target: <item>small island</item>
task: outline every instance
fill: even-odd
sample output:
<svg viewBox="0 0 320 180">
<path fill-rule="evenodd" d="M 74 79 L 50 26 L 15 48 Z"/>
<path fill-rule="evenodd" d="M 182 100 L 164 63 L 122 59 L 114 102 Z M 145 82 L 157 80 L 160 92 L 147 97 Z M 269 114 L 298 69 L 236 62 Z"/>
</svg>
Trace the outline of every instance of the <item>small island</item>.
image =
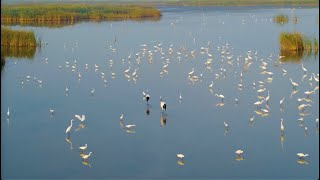
<svg viewBox="0 0 320 180">
<path fill-rule="evenodd" d="M 24 4 L 2 5 L 1 8 L 1 25 L 13 25 L 17 24 L 21 25 L 46 26 L 50 25 L 69 24 L 73 24 L 77 22 L 84 21 L 92 21 L 115 20 L 140 20 L 144 19 L 159 20 L 161 16 L 161 12 L 157 9 L 153 7 L 148 6 L 134 5 L 115 5 L 95 3 L 96 4 L 72 4 L 63 3 L 59 4 Z"/>
</svg>

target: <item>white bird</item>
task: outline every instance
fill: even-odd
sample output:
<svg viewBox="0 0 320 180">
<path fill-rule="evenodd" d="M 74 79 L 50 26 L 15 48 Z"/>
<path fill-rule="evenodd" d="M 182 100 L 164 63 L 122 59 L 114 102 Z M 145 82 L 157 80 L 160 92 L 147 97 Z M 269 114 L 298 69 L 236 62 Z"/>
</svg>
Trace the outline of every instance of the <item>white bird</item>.
<svg viewBox="0 0 320 180">
<path fill-rule="evenodd" d="M 245 151 L 242 150 L 239 150 L 235 151 L 235 153 L 239 156 Z"/>
<path fill-rule="evenodd" d="M 181 159 L 185 158 L 184 157 L 184 155 L 182 154 L 177 154 L 177 157 Z"/>
<path fill-rule="evenodd" d="M 89 154 L 87 155 L 82 156 L 82 158 L 83 160 L 87 160 L 90 156 L 92 153 L 93 152 L 89 152 Z"/>
<path fill-rule="evenodd" d="M 179 100 L 182 101 L 182 96 L 180 91 L 179 96 Z"/>
<path fill-rule="evenodd" d="M 9 119 L 10 113 L 9 108 L 8 106 L 7 116 Z"/>
<path fill-rule="evenodd" d="M 135 76 L 137 72 L 137 70 L 136 68 L 132 75 L 133 76 Z"/>
<path fill-rule="evenodd" d="M 306 154 L 300 153 L 297 153 L 297 157 L 298 155 L 300 159 L 302 159 L 310 155 Z"/>
<path fill-rule="evenodd" d="M 49 110 L 52 115 L 54 112 L 54 110 L 50 108 L 50 110 Z"/>
<path fill-rule="evenodd" d="M 224 125 L 227 130 L 229 126 L 228 125 L 224 120 Z"/>
<path fill-rule="evenodd" d="M 123 120 L 124 115 L 122 114 L 121 113 L 120 120 Z"/>
<path fill-rule="evenodd" d="M 72 122 L 75 120 L 71 119 L 71 124 L 68 128 L 67 126 L 66 133 L 70 133 L 72 126 Z"/>
<path fill-rule="evenodd" d="M 296 87 L 299 86 L 295 81 L 294 83 L 290 77 L 291 85 L 292 83 L 294 89 Z"/>
<path fill-rule="evenodd" d="M 94 87 L 91 91 L 91 95 L 94 95 L 95 89 Z"/>
<path fill-rule="evenodd" d="M 68 90 L 67 85 L 65 89 L 66 93 L 68 93 Z"/>
<path fill-rule="evenodd" d="M 76 118 L 82 122 L 85 120 L 85 115 L 79 116 L 81 115 L 75 115 L 75 119 Z"/>
<path fill-rule="evenodd" d="M 210 90 L 213 86 L 213 80 L 212 82 L 209 86 Z"/>
<path fill-rule="evenodd" d="M 83 150 L 87 149 L 87 144 L 86 144 L 83 146 L 79 147 L 80 150 L 85 151 Z"/>
<path fill-rule="evenodd" d="M 280 106 L 282 106 L 284 102 L 285 97 L 283 97 L 280 101 Z"/>
<path fill-rule="evenodd" d="M 314 93 L 314 91 L 306 91 L 303 93 L 307 95 L 307 96 L 308 98 L 310 94 Z"/>
<path fill-rule="evenodd" d="M 286 70 L 282 68 L 283 73 L 287 73 L 287 70 Z"/>
<path fill-rule="evenodd" d="M 281 121 L 280 128 L 282 135 L 284 132 L 284 127 L 283 122 L 283 118 L 281 118 Z"/>
<path fill-rule="evenodd" d="M 162 111 L 166 111 L 166 103 L 163 101 L 161 95 L 160 97 L 160 106 L 162 110 Z"/>
<path fill-rule="evenodd" d="M 249 121 L 252 122 L 254 121 L 255 116 L 251 117 Z"/>
<path fill-rule="evenodd" d="M 193 70 L 188 73 L 190 77 L 191 76 L 192 76 L 194 72 L 194 68 L 191 69 Z"/>
<path fill-rule="evenodd" d="M 131 67 L 129 65 L 129 68 L 124 71 L 124 73 L 128 73 L 130 71 Z"/>
<path fill-rule="evenodd" d="M 303 62 L 302 64 L 302 68 L 305 74 L 306 72 L 307 74 L 307 69 L 303 66 Z"/>
<path fill-rule="evenodd" d="M 137 125 L 131 124 L 133 125 L 127 125 L 125 126 L 128 130 L 129 129 L 136 126 Z"/>
<path fill-rule="evenodd" d="M 214 95 L 218 97 L 221 99 L 222 102 L 224 99 L 224 95 L 220 94 L 219 95 L 217 94 Z"/>
</svg>

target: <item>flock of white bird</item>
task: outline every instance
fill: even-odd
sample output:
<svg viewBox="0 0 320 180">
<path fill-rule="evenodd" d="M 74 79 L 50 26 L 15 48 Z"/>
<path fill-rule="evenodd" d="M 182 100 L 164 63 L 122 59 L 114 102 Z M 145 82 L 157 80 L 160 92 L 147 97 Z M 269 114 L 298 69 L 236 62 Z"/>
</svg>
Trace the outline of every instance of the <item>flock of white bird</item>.
<svg viewBox="0 0 320 180">
<path fill-rule="evenodd" d="M 174 59 L 174 55 L 176 55 L 176 59 L 180 62 L 182 58 L 188 58 L 195 59 L 196 56 L 203 56 L 208 59 L 203 63 L 206 71 L 212 72 L 212 66 L 215 61 L 221 61 L 221 67 L 216 70 L 211 83 L 207 86 L 211 94 L 220 99 L 215 106 L 222 107 L 225 105 L 225 95 L 215 89 L 215 80 L 222 80 L 226 78 L 227 74 L 227 67 L 237 66 L 242 68 L 241 72 L 237 75 L 239 82 L 235 88 L 240 91 L 244 89 L 243 81 L 245 74 L 253 63 L 261 63 L 260 68 L 260 74 L 266 75 L 266 79 L 252 82 L 252 88 L 257 90 L 257 101 L 253 103 L 255 114 L 262 117 L 268 116 L 270 112 L 269 100 L 271 99 L 270 91 L 264 84 L 273 82 L 274 72 L 269 71 L 268 65 L 272 64 L 276 67 L 280 67 L 285 63 L 281 61 L 282 56 L 274 56 L 270 55 L 267 60 L 258 58 L 258 52 L 247 51 L 244 57 L 231 54 L 232 48 L 230 48 L 228 43 L 217 47 L 220 54 L 214 54 L 210 52 L 212 48 L 212 42 L 209 41 L 206 46 L 204 46 L 199 49 L 189 50 L 185 45 L 175 50 L 172 43 L 167 50 L 161 43 L 157 43 L 149 49 L 147 44 L 141 44 L 141 51 L 134 54 L 130 53 L 128 57 L 122 59 L 123 65 L 126 60 L 129 66 L 123 71 L 123 75 L 128 81 L 132 80 L 136 83 L 139 76 L 139 67 L 134 68 L 132 60 L 138 65 L 144 60 L 143 57 L 147 56 L 148 63 L 152 63 L 153 57 L 156 53 L 160 56 L 160 59 L 163 63 L 162 69 L 160 73 L 160 77 L 167 75 L 170 62 Z M 302 83 L 305 83 L 304 79 L 309 75 L 308 82 L 310 85 L 310 90 L 304 92 L 305 97 L 297 97 L 297 107 L 300 116 L 299 121 L 304 121 L 303 117 L 309 114 L 304 112 L 307 107 L 311 107 L 313 102 L 310 97 L 319 90 L 319 74 L 314 72 L 309 73 L 302 63 L 301 69 L 303 72 Z M 190 72 L 186 72 L 186 77 L 189 83 L 194 84 L 201 81 L 205 78 L 203 73 L 197 74 L 196 68 L 192 68 Z M 78 65 L 76 60 L 72 63 L 66 60 L 64 68 L 71 68 L 72 72 L 77 72 L 79 81 L 83 76 L 81 72 L 77 70 Z M 134 133 L 135 124 L 123 124 L 124 116 L 122 113 L 120 119 L 120 127 L 129 133 Z M 87 148 L 87 144 L 84 146 L 79 147 L 83 161 L 85 164 L 93 152 L 82 154 Z M 299 84 L 289 77 L 292 88 L 291 99 L 298 91 Z M 284 138 L 285 126 L 285 120 L 281 117 L 280 122 L 281 142 Z M 72 130 L 74 120 L 72 119 L 65 132 L 68 134 L 67 141 L 70 142 L 70 134 Z M 160 95 L 160 108 L 163 113 L 167 110 L 167 104 Z M 244 153 L 244 150 L 239 149 L 235 151 L 236 156 L 236 160 L 243 160 L 242 154 Z M 148 105 L 152 100 L 148 90 L 142 93 Z M 106 86 L 107 82 L 107 72 L 100 71 L 102 81 Z M 110 72 L 111 78 L 115 78 L 116 73 L 112 71 L 113 60 L 109 60 Z M 82 124 L 85 120 L 85 115 L 75 115 L 74 117 Z M 279 102 L 280 111 L 284 112 L 285 96 Z M 184 154 L 178 153 L 178 164 L 183 165 Z M 299 161 L 310 155 L 298 152 Z M 230 127 L 229 123 L 224 121 L 225 132 L 229 131 Z M 65 86 L 65 96 L 69 95 L 71 87 Z M 43 81 L 34 77 L 34 81 L 41 86 Z M 282 76 L 285 77 L 288 71 L 281 67 Z M 250 124 L 254 124 L 255 116 L 252 116 L 249 120 Z M 100 65 L 94 64 L 93 68 L 98 72 Z M 95 96 L 95 88 L 91 88 L 90 95 Z M 181 102 L 183 98 L 180 91 L 177 99 Z M 234 99 L 235 104 L 240 104 L 239 98 Z M 49 111 L 52 116 L 55 110 L 50 107 Z M 111 52 L 116 52 L 116 48 L 110 46 Z M 8 106 L 7 117 L 9 120 L 10 114 L 9 107 Z M 316 126 L 318 132 L 318 118 L 316 118 Z M 91 66 L 85 64 L 85 70 Z M 309 130 L 305 125 L 305 134 Z M 26 76 L 27 82 L 32 77 Z M 59 65 L 59 69 L 62 70 L 63 65 Z M 24 79 L 20 83 L 24 86 Z M 48 61 L 47 57 L 44 61 Z M 266 92 L 265 96 L 262 94 Z"/>
</svg>

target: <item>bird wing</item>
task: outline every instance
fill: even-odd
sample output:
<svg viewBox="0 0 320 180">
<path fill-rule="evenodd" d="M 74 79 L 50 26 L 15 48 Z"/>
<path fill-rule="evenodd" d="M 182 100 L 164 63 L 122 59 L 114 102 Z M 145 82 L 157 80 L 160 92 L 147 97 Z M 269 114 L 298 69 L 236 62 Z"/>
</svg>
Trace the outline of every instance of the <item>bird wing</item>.
<svg viewBox="0 0 320 180">
<path fill-rule="evenodd" d="M 80 120 L 81 120 L 81 116 L 79 115 L 75 115 L 75 118 L 79 119 Z"/>
<path fill-rule="evenodd" d="M 126 125 L 127 128 L 135 127 L 137 125 Z"/>
</svg>

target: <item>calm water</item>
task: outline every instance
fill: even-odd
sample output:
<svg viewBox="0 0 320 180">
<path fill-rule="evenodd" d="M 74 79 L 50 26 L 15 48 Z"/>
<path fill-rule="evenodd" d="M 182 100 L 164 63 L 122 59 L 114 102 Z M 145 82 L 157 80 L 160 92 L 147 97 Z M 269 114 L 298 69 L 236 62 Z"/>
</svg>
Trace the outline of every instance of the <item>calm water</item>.
<svg viewBox="0 0 320 180">
<path fill-rule="evenodd" d="M 303 92 L 313 90 L 318 84 L 312 78 L 310 86 L 309 79 L 312 73 L 319 74 L 318 55 L 303 58 L 299 61 L 290 61 L 280 64 L 278 59 L 279 49 L 278 36 L 281 31 L 298 31 L 310 37 L 318 37 L 319 9 L 261 8 L 237 8 L 161 7 L 163 15 L 160 21 L 135 22 L 131 21 L 92 23 L 82 23 L 61 28 L 13 27 L 15 29 L 31 29 L 47 44 L 37 51 L 33 59 L 6 58 L 6 63 L 1 76 L 1 131 L 1 173 L 3 179 L 26 178 L 92 178 L 195 178 L 281 178 L 314 179 L 319 177 L 319 137 L 315 119 L 319 117 L 319 90 L 309 96 L 312 102 L 302 102 L 313 106 L 305 108 L 304 115 L 297 108 L 297 99 L 307 97 Z M 270 91 L 269 112 L 263 117 L 255 112 L 257 108 L 252 104 L 258 100 L 258 81 L 263 81 L 266 90 L 260 94 L 265 97 Z M 86 114 L 86 120 L 81 125 L 79 120 L 74 120 L 69 142 L 65 132 L 75 114 Z M 82 163 L 79 147 L 87 143 L 88 147 L 85 153 L 93 152 L 86 165 Z M 282 25 L 277 24 L 272 21 L 273 16 L 283 13 L 289 16 L 289 23 Z M 261 74 L 262 61 L 266 62 L 267 71 L 273 72 L 273 82 L 267 82 L 268 74 Z M 132 134 L 121 128 L 119 118 L 124 113 L 123 125 L 135 124 Z M 306 164 L 298 164 L 297 152 L 310 154 L 305 160 Z M 161 95 L 168 107 L 166 112 L 162 113 L 158 103 Z M 196 81 L 188 80 L 188 74 L 193 69 L 200 80 Z M 148 106 L 143 99 L 142 92 L 148 90 L 151 98 Z M 184 153 L 184 166 L 177 163 L 176 153 Z M 248 51 L 251 51 L 251 64 L 246 72 L 245 65 Z M 238 148 L 243 150 L 242 160 L 238 162 L 235 152 Z M 210 58 L 208 54 L 212 55 L 211 71 L 203 64 Z M 213 94 L 224 94 L 224 106 L 216 106 L 223 102 Z M 284 119 L 285 129 L 281 138 L 280 118 Z M 299 84 L 295 93 L 290 82 L 290 78 Z M 210 45 L 207 53 L 201 54 L 201 47 L 208 48 L 208 40 Z M 285 96 L 282 113 L 278 102 Z M 307 70 L 307 76 L 302 80 L 304 74 L 301 62 Z M 10 119 L 6 118 L 7 107 L 10 107 Z M 123 71 L 131 67 L 127 78 Z M 229 129 L 225 132 L 224 121 L 229 124 Z M 141 49 L 143 44 L 147 45 L 144 55 Z M 52 118 L 49 111 L 50 107 L 55 110 Z M 292 20 L 293 15 L 299 20 L 294 24 Z M 149 51 L 153 54 L 152 60 L 148 60 Z M 168 64 L 167 71 L 163 71 L 163 64 Z M 208 88 L 213 80 L 212 93 Z M 298 122 L 300 117 L 304 117 L 304 123 Z M 69 91 L 68 95 L 64 94 L 67 85 Z M 135 68 L 138 76 L 132 77 Z M 239 83 L 243 86 L 242 90 L 237 89 Z M 95 87 L 94 96 L 89 92 Z M 194 59 L 189 53 L 194 50 Z M 231 60 L 227 60 L 225 56 L 232 56 Z M 179 102 L 179 91 L 183 100 Z M 282 68 L 288 71 L 284 76 Z M 169 51 L 170 46 L 173 51 L 170 56 Z M 101 77 L 101 72 L 105 73 L 105 78 Z M 230 55 L 221 52 L 228 50 Z M 261 108 L 267 109 L 264 102 Z M 42 80 L 41 86 L 36 80 Z M 254 122 L 249 122 L 254 115 Z M 131 52 L 131 60 L 127 59 Z M 136 60 L 138 52 L 140 59 Z M 235 103 L 236 97 L 240 102 Z M 76 66 L 72 72 L 72 65 Z M 79 71 L 82 77 L 78 78 Z M 96 71 L 95 64 L 99 66 Z M 241 84 L 241 71 L 243 75 Z M 150 113 L 146 114 L 148 108 Z"/>
</svg>

